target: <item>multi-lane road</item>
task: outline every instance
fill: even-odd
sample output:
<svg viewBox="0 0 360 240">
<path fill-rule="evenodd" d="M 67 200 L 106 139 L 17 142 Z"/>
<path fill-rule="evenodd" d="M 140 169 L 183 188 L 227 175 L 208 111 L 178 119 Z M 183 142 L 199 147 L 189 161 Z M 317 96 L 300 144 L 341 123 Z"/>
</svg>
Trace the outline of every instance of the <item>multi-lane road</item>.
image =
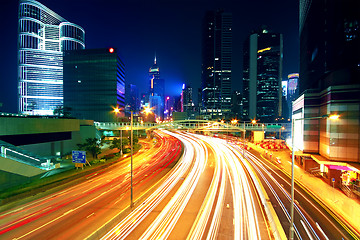
<svg viewBox="0 0 360 240">
<path fill-rule="evenodd" d="M 294 239 L 359 239 L 354 232 L 353 232 L 342 222 L 322 203 L 312 197 L 313 193 L 311 193 L 307 190 L 296 184 L 295 189 L 294 218 Z M 277 166 L 275 162 L 268 161 L 264 156 L 254 151 L 245 151 L 246 159 L 253 168 L 255 173 L 259 178 L 267 193 L 270 201 L 274 207 L 276 213 L 279 218 L 287 236 L 289 236 L 290 226 L 290 202 L 291 198 L 290 193 L 291 189 L 290 180 L 290 176 L 284 172 Z M 236 147 L 238 151 L 242 151 L 242 148 Z"/>
<path fill-rule="evenodd" d="M 0 239 L 237 239 L 286 239 L 289 233 L 290 217 L 290 178 L 275 165 L 256 152 L 246 151 L 235 141 L 181 132 L 157 131 L 158 143 L 134 157 L 134 206 L 130 209 L 130 185 L 129 160 L 125 159 L 105 170 L 86 176 L 81 183 L 76 185 L 0 213 Z M 312 198 L 306 190 L 296 185 L 295 217 L 294 232 L 295 239 L 356 239 L 330 212 Z"/>
<path fill-rule="evenodd" d="M 223 140 L 196 135 L 179 133 L 169 133 L 182 141 L 184 148 L 184 154 L 172 171 L 168 174 L 167 178 L 152 195 L 139 204 L 132 212 L 101 239 L 272 239 L 275 231 L 271 229 L 253 177 L 246 167 L 241 164 L 234 149 Z"/>
<path fill-rule="evenodd" d="M 0 239 L 84 239 L 103 226 L 107 222 L 127 209 L 130 203 L 129 189 L 130 181 L 130 161 L 128 157 L 107 169 L 96 172 L 84 177 L 83 182 L 79 184 L 51 194 L 47 196 L 16 207 L 8 210 L 0 214 Z M 134 157 L 134 196 L 135 200 L 145 194 L 149 187 L 167 172 L 176 159 L 181 153 L 181 143 L 175 138 L 159 133 L 156 146 L 148 146 L 149 150 L 142 153 Z"/>
</svg>

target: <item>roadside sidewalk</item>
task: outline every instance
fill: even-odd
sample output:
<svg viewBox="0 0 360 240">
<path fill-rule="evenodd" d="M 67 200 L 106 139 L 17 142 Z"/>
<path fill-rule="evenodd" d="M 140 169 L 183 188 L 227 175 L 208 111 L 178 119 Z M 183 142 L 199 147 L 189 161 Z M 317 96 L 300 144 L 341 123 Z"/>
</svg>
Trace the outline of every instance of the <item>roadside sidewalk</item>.
<svg viewBox="0 0 360 240">
<path fill-rule="evenodd" d="M 295 181 L 314 195 L 332 211 L 336 216 L 340 218 L 352 226 L 353 230 L 358 232 L 356 233 L 360 235 L 360 199 L 352 199 L 348 197 L 338 188 L 334 188 L 326 183 L 320 178 L 316 177 L 297 166 L 295 162 L 294 171 Z M 276 163 L 280 168 L 291 176 L 291 156 L 290 158 L 291 151 L 287 149 L 286 150 L 272 151 L 273 155 L 272 157 L 274 163 L 277 156 L 281 159 L 281 163 Z M 251 148 L 254 149 L 260 153 L 265 157 L 265 150 L 257 145 L 250 143 L 248 143 Z M 295 197 L 296 199 L 296 192 Z"/>
</svg>

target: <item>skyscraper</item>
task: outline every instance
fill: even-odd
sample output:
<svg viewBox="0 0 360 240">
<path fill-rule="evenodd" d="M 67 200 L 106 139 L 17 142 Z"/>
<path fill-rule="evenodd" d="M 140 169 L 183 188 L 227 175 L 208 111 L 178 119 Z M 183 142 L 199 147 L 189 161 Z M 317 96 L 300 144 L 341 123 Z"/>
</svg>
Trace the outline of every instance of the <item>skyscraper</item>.
<svg viewBox="0 0 360 240">
<path fill-rule="evenodd" d="M 117 49 L 111 48 L 91 49 L 65 51 L 64 56 L 64 107 L 69 108 L 72 116 L 81 119 L 89 119 L 104 122 L 112 122 L 117 119 L 112 110 L 116 107 L 124 110 L 125 102 L 125 70 L 124 64 L 120 58 Z M 123 110 L 119 116 L 124 116 Z"/>
<path fill-rule="evenodd" d="M 33 0 L 20 0 L 18 30 L 18 83 L 19 105 L 19 112 L 24 114 L 45 115 L 53 115 L 53 110 L 63 105 L 63 50 L 81 49 L 85 49 L 85 31 L 79 26 L 69 22 L 45 6 L 38 2 Z"/>
<path fill-rule="evenodd" d="M 202 28 L 202 80 L 202 106 L 201 113 L 207 115 L 211 118 L 223 118 L 231 112 L 231 87 L 232 65 L 232 14 L 224 12 L 223 10 L 218 10 L 216 11 L 207 11 L 204 17 Z"/>
<path fill-rule="evenodd" d="M 182 100 L 183 111 L 191 113 L 195 111 L 195 106 L 193 102 L 193 88 L 189 85 L 185 85 L 184 83 L 182 93 Z"/>
<path fill-rule="evenodd" d="M 359 98 L 360 92 L 360 86 L 359 82 L 360 76 L 360 17 L 359 13 L 360 5 L 359 0 L 339 0 L 315 1 L 301 0 L 300 5 L 300 64 L 299 87 L 300 96 L 294 102 L 292 106 L 292 119 L 306 119 L 295 121 L 294 136 L 296 148 L 312 154 L 313 166 L 320 167 L 324 178 L 330 183 L 332 178 L 341 183 L 340 177 L 345 162 L 350 163 L 360 163 L 360 102 Z M 329 119 L 313 119 L 332 114 L 341 116 L 336 122 Z"/>
<path fill-rule="evenodd" d="M 360 1 L 354 0 L 334 1 L 336 0 L 322 1 L 312 1 L 302 0 L 300 4 L 300 81 L 299 85 L 301 94 L 307 89 L 317 89 L 322 90 L 329 86 L 359 83 L 360 53 L 360 16 L 359 11 L 360 5 Z"/>
<path fill-rule="evenodd" d="M 126 84 L 126 89 L 125 93 L 126 97 L 126 107 L 125 107 L 127 111 L 134 111 L 134 113 L 137 113 L 139 111 L 140 107 L 140 103 L 139 92 L 137 86 L 133 84 Z"/>
<path fill-rule="evenodd" d="M 282 86 L 281 88 L 282 72 L 283 46 L 282 34 L 276 33 L 272 33 L 263 26 L 261 29 L 252 33 L 246 40 L 244 46 L 243 88 L 244 98 L 243 105 L 244 103 L 243 118 L 246 119 L 257 119 L 263 122 L 273 122 L 277 117 L 281 116 L 282 97 Z"/>
<path fill-rule="evenodd" d="M 149 89 L 150 96 L 149 97 L 150 106 L 155 114 L 157 119 L 158 118 L 163 119 L 164 115 L 165 88 L 164 79 L 160 79 L 160 70 L 158 66 L 157 67 L 156 57 L 155 57 L 153 66 L 149 68 L 149 80 L 150 84 Z"/>
</svg>

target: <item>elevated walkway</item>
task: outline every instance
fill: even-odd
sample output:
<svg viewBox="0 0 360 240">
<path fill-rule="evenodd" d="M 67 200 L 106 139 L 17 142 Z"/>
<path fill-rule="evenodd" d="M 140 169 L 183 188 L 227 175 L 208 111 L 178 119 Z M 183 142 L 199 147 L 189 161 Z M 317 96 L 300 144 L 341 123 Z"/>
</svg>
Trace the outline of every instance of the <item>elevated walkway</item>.
<svg viewBox="0 0 360 240">
<path fill-rule="evenodd" d="M 147 130 L 159 128 L 165 129 L 176 130 L 193 130 L 198 131 L 233 132 L 254 131 L 258 131 L 289 132 L 291 129 L 291 123 L 263 123 L 265 124 L 256 123 L 256 124 L 240 122 L 235 124 L 226 123 L 214 121 L 202 120 L 179 120 L 177 121 L 171 121 L 159 123 L 133 123 L 133 130 Z M 130 122 L 94 122 L 95 127 L 99 130 L 130 130 Z"/>
<path fill-rule="evenodd" d="M 43 157 L 38 156 L 28 151 L 22 149 L 13 145 L 0 140 L 0 156 L 2 159 L 2 163 L 3 163 L 4 159 L 8 159 L 37 168 L 45 171 L 53 168 L 55 167 L 51 164 L 50 159 Z"/>
</svg>

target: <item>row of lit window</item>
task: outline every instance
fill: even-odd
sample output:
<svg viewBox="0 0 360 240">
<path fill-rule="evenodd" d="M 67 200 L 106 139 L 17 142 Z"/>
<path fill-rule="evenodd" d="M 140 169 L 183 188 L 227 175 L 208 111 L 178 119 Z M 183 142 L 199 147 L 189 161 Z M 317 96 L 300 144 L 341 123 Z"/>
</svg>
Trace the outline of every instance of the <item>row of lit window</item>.
<svg viewBox="0 0 360 240">
<path fill-rule="evenodd" d="M 74 26 L 69 25 L 65 25 L 61 27 L 60 31 L 61 37 L 65 37 L 74 38 L 83 42 L 84 42 L 84 37 L 85 39 L 84 32 L 82 30 Z"/>
<path fill-rule="evenodd" d="M 55 40 L 59 40 L 59 27 L 57 26 L 45 26 L 45 39 Z"/>
<path fill-rule="evenodd" d="M 19 63 L 22 64 L 29 64 L 38 65 L 49 66 L 62 67 L 62 61 L 60 57 L 54 57 L 52 60 L 52 56 L 47 57 L 46 58 L 44 54 L 42 57 L 38 57 L 40 56 L 38 55 L 33 56 L 31 51 L 20 51 L 19 59 Z"/>
</svg>

